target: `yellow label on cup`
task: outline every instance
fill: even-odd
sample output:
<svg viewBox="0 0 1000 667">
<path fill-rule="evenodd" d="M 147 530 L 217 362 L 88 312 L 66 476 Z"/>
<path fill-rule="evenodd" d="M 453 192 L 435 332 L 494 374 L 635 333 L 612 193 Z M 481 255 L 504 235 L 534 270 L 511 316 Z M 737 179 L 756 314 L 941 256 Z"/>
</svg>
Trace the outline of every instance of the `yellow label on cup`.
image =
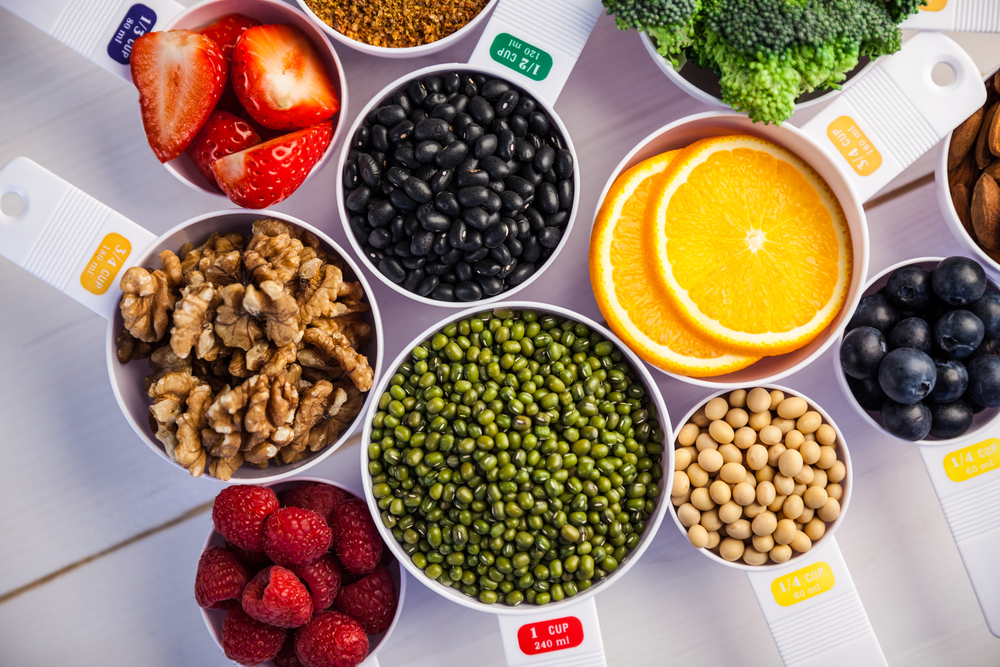
<svg viewBox="0 0 1000 667">
<path fill-rule="evenodd" d="M 778 578 L 773 581 L 771 588 L 775 601 L 784 608 L 816 596 L 833 588 L 835 580 L 832 570 L 826 562 L 816 562 L 804 568 Z"/>
<path fill-rule="evenodd" d="M 116 233 L 106 235 L 90 260 L 80 277 L 81 285 L 88 291 L 96 295 L 104 295 L 131 252 L 131 244 L 126 238 Z"/>
<path fill-rule="evenodd" d="M 922 11 L 933 12 L 938 12 L 943 10 L 947 6 L 948 0 L 928 0 L 927 4 L 918 8 Z"/>
<path fill-rule="evenodd" d="M 868 176 L 875 172 L 882 164 L 882 156 L 865 134 L 850 116 L 840 116 L 828 126 L 828 137 L 855 172 L 862 176 Z"/>
<path fill-rule="evenodd" d="M 949 453 L 945 458 L 943 463 L 946 474 L 952 481 L 959 482 L 966 481 L 980 475 L 997 469 L 1000 465 L 1000 439 L 992 438 L 983 442 Z"/>
</svg>

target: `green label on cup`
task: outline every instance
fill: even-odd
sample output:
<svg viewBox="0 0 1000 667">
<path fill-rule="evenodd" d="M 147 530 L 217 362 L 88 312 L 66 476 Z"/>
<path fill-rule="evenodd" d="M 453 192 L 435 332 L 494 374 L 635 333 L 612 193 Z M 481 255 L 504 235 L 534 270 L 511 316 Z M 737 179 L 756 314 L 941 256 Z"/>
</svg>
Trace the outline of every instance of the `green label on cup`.
<svg viewBox="0 0 1000 667">
<path fill-rule="evenodd" d="M 550 54 L 526 43 L 519 39 L 507 33 L 500 33 L 495 38 L 490 49 L 490 55 L 495 61 L 536 81 L 540 81 L 546 78 L 551 71 L 553 60 Z"/>
</svg>

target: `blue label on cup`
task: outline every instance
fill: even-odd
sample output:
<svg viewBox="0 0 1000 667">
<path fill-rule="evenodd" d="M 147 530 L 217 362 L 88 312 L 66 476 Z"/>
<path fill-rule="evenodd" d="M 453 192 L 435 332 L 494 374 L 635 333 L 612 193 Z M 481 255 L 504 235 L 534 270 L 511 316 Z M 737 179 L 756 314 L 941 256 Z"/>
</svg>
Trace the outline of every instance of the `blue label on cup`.
<svg viewBox="0 0 1000 667">
<path fill-rule="evenodd" d="M 156 12 L 144 5 L 138 3 L 131 6 L 120 24 L 107 48 L 108 55 L 114 60 L 124 65 L 128 65 L 134 41 L 151 30 L 156 22 Z"/>
</svg>

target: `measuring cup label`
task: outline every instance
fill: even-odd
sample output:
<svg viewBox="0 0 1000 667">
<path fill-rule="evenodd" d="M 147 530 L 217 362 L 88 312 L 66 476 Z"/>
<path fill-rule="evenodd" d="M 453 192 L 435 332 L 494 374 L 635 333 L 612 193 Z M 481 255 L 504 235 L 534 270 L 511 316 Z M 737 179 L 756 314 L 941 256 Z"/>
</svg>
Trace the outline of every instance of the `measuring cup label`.
<svg viewBox="0 0 1000 667">
<path fill-rule="evenodd" d="M 552 68 L 553 60 L 550 54 L 519 39 L 508 33 L 503 32 L 497 35 L 493 41 L 489 53 L 493 60 L 513 70 L 517 71 L 535 81 L 541 81 L 548 76 Z"/>
<path fill-rule="evenodd" d="M 110 233 L 105 236 L 81 275 L 80 280 L 81 285 L 89 292 L 96 295 L 104 295 L 113 282 L 118 272 L 127 259 L 131 251 L 131 244 L 128 239 L 116 233 Z"/>
<path fill-rule="evenodd" d="M 145 5 L 137 3 L 131 6 L 119 26 L 107 47 L 107 52 L 110 58 L 123 65 L 129 65 L 131 52 L 134 41 L 151 30 L 155 24 L 157 19 L 156 12 Z"/>
<path fill-rule="evenodd" d="M 518 642 L 521 651 L 527 655 L 532 655 L 573 648 L 583 643 L 584 635 L 582 623 L 577 617 L 569 616 L 553 620 L 531 623 L 520 627 L 517 634 Z"/>
<path fill-rule="evenodd" d="M 948 4 L 948 0 L 928 0 L 927 4 L 919 7 L 920 11 L 933 12 L 938 12 L 943 10 Z"/>
<path fill-rule="evenodd" d="M 986 441 L 952 452 L 945 457 L 943 463 L 946 474 L 952 481 L 960 482 L 969 480 L 977 476 L 997 469 L 1000 465 L 1000 439 L 992 438 Z"/>
<path fill-rule="evenodd" d="M 855 121 L 850 116 L 840 116 L 828 126 L 827 133 L 829 139 L 857 174 L 861 176 L 867 176 L 878 170 L 882 163 L 882 156 Z"/>
<path fill-rule="evenodd" d="M 816 562 L 806 567 L 775 579 L 772 583 L 771 590 L 776 602 L 783 607 L 788 607 L 821 594 L 832 589 L 835 581 L 831 566 L 825 562 Z"/>
</svg>

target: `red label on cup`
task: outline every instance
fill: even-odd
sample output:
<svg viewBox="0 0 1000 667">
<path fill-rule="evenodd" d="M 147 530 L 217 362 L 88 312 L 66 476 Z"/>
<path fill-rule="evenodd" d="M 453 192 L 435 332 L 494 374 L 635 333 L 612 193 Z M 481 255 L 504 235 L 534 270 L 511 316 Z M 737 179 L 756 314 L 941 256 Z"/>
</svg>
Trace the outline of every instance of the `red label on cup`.
<svg viewBox="0 0 1000 667">
<path fill-rule="evenodd" d="M 584 636 L 582 624 L 578 618 L 570 616 L 562 618 L 528 624 L 519 628 L 517 635 L 520 649 L 525 655 L 533 655 L 577 647 L 583 642 Z"/>
</svg>

